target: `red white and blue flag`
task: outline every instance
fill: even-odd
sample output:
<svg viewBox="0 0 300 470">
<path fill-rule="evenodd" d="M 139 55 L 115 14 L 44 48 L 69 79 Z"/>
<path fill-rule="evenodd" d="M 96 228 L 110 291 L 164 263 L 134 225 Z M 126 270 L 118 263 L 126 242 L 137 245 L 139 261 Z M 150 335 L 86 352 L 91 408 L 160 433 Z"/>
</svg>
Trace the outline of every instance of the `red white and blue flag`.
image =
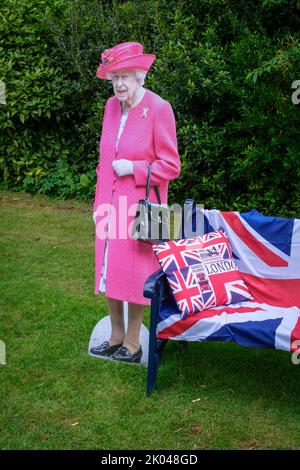
<svg viewBox="0 0 300 470">
<path fill-rule="evenodd" d="M 232 251 L 227 237 L 223 230 L 208 232 L 202 236 L 197 235 L 193 238 L 169 241 L 154 245 L 153 248 L 158 260 L 167 276 L 169 284 L 180 311 L 182 320 L 189 315 L 211 307 L 244 301 L 252 298 L 246 286 L 240 276 L 235 261 L 232 257 Z"/>
<path fill-rule="evenodd" d="M 241 276 L 253 296 L 252 300 L 210 308 L 182 319 L 174 299 L 170 298 L 168 302 L 163 303 L 157 328 L 157 337 L 163 339 L 169 339 L 193 341 L 208 341 L 212 340 L 227 341 L 233 341 L 245 346 L 280 349 L 290 351 L 297 349 L 293 344 L 295 340 L 300 340 L 300 220 L 275 217 L 264 216 L 255 210 L 245 213 L 231 212 L 223 212 L 216 210 L 205 210 L 205 232 L 215 231 L 222 228 L 227 235 L 232 249 L 233 255 Z"/>
</svg>

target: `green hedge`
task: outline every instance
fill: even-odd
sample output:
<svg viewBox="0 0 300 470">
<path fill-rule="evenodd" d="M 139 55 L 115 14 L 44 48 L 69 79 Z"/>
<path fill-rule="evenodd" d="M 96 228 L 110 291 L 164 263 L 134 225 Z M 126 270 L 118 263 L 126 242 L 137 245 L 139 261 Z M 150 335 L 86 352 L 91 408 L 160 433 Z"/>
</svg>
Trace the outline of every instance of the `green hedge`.
<svg viewBox="0 0 300 470">
<path fill-rule="evenodd" d="M 65 197 L 74 196 L 89 200 L 93 197 L 95 185 L 95 169 L 98 159 L 97 141 L 101 130 L 104 103 L 112 93 L 111 84 L 94 77 L 102 50 L 120 42 L 130 40 L 143 42 L 146 52 L 156 53 L 157 58 L 147 79 L 146 86 L 170 101 L 175 111 L 182 168 L 181 177 L 170 184 L 170 201 L 182 202 L 188 196 L 212 208 L 246 210 L 254 207 L 266 214 L 300 216 L 299 107 L 292 103 L 292 83 L 299 78 L 300 43 L 299 22 L 300 1 L 294 0 L 287 1 L 173 0 L 100 1 L 90 0 L 24 1 L 4 0 L 1 7 L 0 77 L 7 85 L 7 105 L 1 105 L 0 128 L 0 167 L 2 174 L 2 186 Z"/>
</svg>

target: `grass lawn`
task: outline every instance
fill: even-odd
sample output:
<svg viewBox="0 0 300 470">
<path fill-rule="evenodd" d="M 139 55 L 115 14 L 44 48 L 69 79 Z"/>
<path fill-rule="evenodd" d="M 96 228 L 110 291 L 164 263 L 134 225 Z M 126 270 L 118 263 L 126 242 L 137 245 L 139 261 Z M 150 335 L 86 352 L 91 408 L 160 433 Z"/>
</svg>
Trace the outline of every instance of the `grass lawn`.
<svg viewBox="0 0 300 470">
<path fill-rule="evenodd" d="M 6 345 L 6 365 L 0 365 L 0 449 L 252 449 L 300 449 L 300 366 L 293 365 L 289 354 L 282 351 L 247 349 L 234 344 L 212 343 L 191 343 L 187 351 L 182 351 L 178 343 L 170 342 L 166 347 L 158 378 L 157 388 L 149 399 L 145 394 L 146 369 L 89 357 L 87 351 L 90 335 L 94 326 L 107 312 L 104 296 L 94 296 L 94 226 L 92 218 L 92 205 L 74 201 L 57 201 L 39 196 L 1 191 L 1 261 L 0 338 Z M 144 323 L 149 324 L 149 307 Z"/>
</svg>

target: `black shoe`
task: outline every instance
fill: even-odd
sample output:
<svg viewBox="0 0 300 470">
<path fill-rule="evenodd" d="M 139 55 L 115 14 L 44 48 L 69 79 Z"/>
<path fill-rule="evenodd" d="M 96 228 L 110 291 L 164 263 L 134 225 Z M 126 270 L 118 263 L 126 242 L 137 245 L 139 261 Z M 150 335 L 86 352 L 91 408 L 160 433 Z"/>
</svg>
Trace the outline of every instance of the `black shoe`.
<svg viewBox="0 0 300 470">
<path fill-rule="evenodd" d="M 110 346 L 108 341 L 106 341 L 101 344 L 101 345 L 91 348 L 90 352 L 93 354 L 103 356 L 110 356 L 114 354 L 122 345 L 122 344 L 123 343 L 111 346 Z"/>
<path fill-rule="evenodd" d="M 132 352 L 127 348 L 124 346 L 122 346 L 113 354 L 112 359 L 128 363 L 139 363 L 141 362 L 142 354 L 142 349 L 140 346 L 139 350 L 134 353 L 130 353 Z"/>
</svg>

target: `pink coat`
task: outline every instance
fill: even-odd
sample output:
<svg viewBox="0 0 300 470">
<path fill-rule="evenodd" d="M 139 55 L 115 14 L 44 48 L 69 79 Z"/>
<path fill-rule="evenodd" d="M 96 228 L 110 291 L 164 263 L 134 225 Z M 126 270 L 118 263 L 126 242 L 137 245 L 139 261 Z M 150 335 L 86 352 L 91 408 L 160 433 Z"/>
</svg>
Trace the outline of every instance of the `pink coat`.
<svg viewBox="0 0 300 470">
<path fill-rule="evenodd" d="M 99 228 L 107 230 L 108 211 L 104 211 L 104 204 L 112 205 L 115 213 L 114 221 L 115 235 L 110 227 L 107 265 L 106 288 L 106 297 L 139 304 L 149 305 L 151 301 L 143 296 L 144 284 L 148 276 L 160 268 L 150 245 L 133 239 L 127 236 L 128 224 L 134 220 L 137 202 L 145 197 L 145 193 L 149 161 L 153 162 L 151 175 L 150 200 L 157 201 L 153 185 L 158 185 L 162 202 L 167 202 L 168 185 L 170 180 L 175 179 L 180 174 L 180 163 L 177 146 L 175 118 L 170 104 L 151 91 L 146 90 L 142 101 L 129 111 L 126 123 L 118 145 L 118 153 L 115 149 L 121 115 L 121 103 L 114 95 L 106 102 L 100 146 L 100 161 L 96 168 L 97 177 L 96 192 L 94 202 L 94 211 L 97 211 L 95 249 L 95 294 L 99 294 L 99 284 L 105 248 L 105 239 L 104 235 L 99 236 Z M 112 161 L 121 158 L 133 161 L 134 175 L 118 176 L 112 166 Z M 128 208 L 131 207 L 131 213 L 127 216 Z"/>
</svg>

